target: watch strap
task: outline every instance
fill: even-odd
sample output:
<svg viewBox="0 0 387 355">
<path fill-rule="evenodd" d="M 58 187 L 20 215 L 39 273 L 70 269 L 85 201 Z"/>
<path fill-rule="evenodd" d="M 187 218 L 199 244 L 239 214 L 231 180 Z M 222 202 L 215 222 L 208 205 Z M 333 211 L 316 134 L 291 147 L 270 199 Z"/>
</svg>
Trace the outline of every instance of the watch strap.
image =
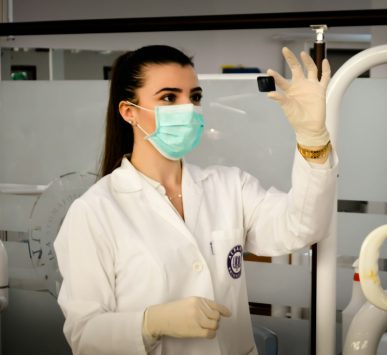
<svg viewBox="0 0 387 355">
<path fill-rule="evenodd" d="M 318 150 L 307 149 L 307 148 L 301 146 L 297 142 L 297 148 L 300 153 L 304 158 L 309 159 L 317 159 L 324 158 L 331 152 L 332 146 L 330 141 L 328 141 L 328 143 L 322 148 Z"/>
</svg>

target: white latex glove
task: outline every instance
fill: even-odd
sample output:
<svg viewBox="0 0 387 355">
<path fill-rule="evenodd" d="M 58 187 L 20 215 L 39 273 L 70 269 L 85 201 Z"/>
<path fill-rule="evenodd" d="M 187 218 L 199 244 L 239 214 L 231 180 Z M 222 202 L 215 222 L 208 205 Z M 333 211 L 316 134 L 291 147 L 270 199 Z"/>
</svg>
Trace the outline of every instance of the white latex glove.
<svg viewBox="0 0 387 355">
<path fill-rule="evenodd" d="M 278 102 L 281 106 L 290 123 L 295 130 L 297 142 L 301 145 L 314 147 L 326 145 L 329 140 L 329 134 L 326 128 L 325 122 L 326 110 L 326 91 L 330 78 L 330 67 L 328 62 L 325 58 L 322 64 L 322 74 L 320 82 L 317 78 L 317 68 L 311 57 L 306 52 L 301 52 L 300 56 L 307 74 L 305 77 L 302 67 L 294 54 L 289 49 L 285 47 L 282 51 L 284 57 L 292 72 L 292 78 L 290 82 L 273 70 L 269 69 L 266 74 L 273 76 L 276 84 L 282 91 L 282 93 L 274 91 L 268 93 L 268 97 Z"/>
<path fill-rule="evenodd" d="M 191 297 L 164 304 L 156 305 L 148 307 L 145 313 L 143 327 L 145 328 L 144 331 L 154 337 L 164 336 L 163 335 L 180 338 L 215 338 L 216 332 L 221 316 L 230 317 L 231 313 L 226 307 L 208 299 L 197 297 Z"/>
</svg>

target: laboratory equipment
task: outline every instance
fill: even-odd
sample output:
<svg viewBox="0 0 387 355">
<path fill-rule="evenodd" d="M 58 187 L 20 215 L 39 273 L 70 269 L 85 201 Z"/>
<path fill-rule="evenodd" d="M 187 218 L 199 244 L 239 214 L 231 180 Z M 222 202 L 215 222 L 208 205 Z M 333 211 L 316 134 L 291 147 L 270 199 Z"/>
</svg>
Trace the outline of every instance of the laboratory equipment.
<svg viewBox="0 0 387 355">
<path fill-rule="evenodd" d="M 375 355 L 382 335 L 387 331 L 387 292 L 382 289 L 380 280 L 378 274 L 378 268 L 379 250 L 385 239 L 387 239 L 387 225 L 383 225 L 375 229 L 367 236 L 362 245 L 359 258 L 359 268 L 361 288 L 367 300 L 354 317 L 349 327 L 343 350 L 343 355 Z"/>
<path fill-rule="evenodd" d="M 69 173 L 55 179 L 46 186 L 42 185 L 30 186 L 14 184 L 0 184 L 0 197 L 2 201 L 7 201 L 6 205 L 2 204 L 7 211 L 9 217 L 3 219 L 0 224 L 0 228 L 6 235 L 5 248 L 8 252 L 10 263 L 9 267 L 10 287 L 32 290 L 47 291 L 56 296 L 59 290 L 61 280 L 53 247 L 53 242 L 71 203 L 96 181 L 95 173 Z M 24 213 L 20 213 L 20 208 L 24 208 Z M 28 199 L 30 203 L 25 203 Z"/>
<path fill-rule="evenodd" d="M 366 299 L 361 289 L 359 273 L 358 266 L 358 261 L 357 259 L 353 265 L 354 271 L 352 287 L 352 293 L 350 302 L 342 312 L 342 344 L 344 344 L 347 333 L 352 320 L 357 313 L 366 301 Z"/>
</svg>

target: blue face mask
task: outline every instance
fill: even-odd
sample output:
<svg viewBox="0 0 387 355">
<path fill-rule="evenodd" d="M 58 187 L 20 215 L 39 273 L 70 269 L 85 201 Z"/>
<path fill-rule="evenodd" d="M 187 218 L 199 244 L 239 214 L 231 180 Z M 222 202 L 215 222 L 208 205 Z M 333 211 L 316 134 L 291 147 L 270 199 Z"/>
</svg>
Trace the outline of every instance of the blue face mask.
<svg viewBox="0 0 387 355">
<path fill-rule="evenodd" d="M 154 111 L 155 115 L 156 128 L 154 132 L 150 134 L 145 131 L 138 123 L 137 126 L 145 135 L 145 139 L 149 141 L 163 156 L 171 160 L 179 160 L 197 146 L 203 133 L 204 121 L 201 107 L 190 104 L 182 104 L 178 105 L 156 106 Z M 142 109 L 153 112 L 153 111 L 129 102 L 129 104 Z"/>
</svg>

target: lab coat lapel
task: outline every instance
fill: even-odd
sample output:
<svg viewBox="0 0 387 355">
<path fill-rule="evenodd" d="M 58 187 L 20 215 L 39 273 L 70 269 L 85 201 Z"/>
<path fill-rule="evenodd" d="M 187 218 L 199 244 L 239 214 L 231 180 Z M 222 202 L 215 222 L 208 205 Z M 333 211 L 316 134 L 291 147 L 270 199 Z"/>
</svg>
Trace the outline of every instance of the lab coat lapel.
<svg viewBox="0 0 387 355">
<path fill-rule="evenodd" d="M 194 239 L 192 235 L 185 224 L 183 219 L 179 216 L 177 212 L 173 210 L 172 206 L 170 206 L 167 200 L 154 188 L 149 184 L 144 184 L 144 193 L 152 209 L 169 223 L 173 225 L 177 229 L 188 238 L 192 240 Z"/>
<path fill-rule="evenodd" d="M 184 216 L 186 225 L 193 235 L 195 232 L 196 226 L 198 219 L 199 211 L 203 196 L 203 192 L 202 181 L 205 179 L 206 175 L 200 168 L 193 166 L 189 164 L 184 161 L 183 164 L 182 190 L 183 200 Z"/>
<path fill-rule="evenodd" d="M 113 193 L 117 201 L 128 217 L 131 218 L 132 209 L 131 208 L 132 204 L 128 203 L 128 199 L 133 197 L 133 193 L 138 192 L 142 193 L 146 203 L 151 207 L 154 212 L 158 214 L 169 223 L 171 224 L 185 236 L 196 243 L 193 236 L 181 217 L 177 214 L 164 198 L 155 188 L 145 181 L 132 165 L 127 158 L 123 158 L 121 166 L 112 173 L 112 181 Z"/>
</svg>

